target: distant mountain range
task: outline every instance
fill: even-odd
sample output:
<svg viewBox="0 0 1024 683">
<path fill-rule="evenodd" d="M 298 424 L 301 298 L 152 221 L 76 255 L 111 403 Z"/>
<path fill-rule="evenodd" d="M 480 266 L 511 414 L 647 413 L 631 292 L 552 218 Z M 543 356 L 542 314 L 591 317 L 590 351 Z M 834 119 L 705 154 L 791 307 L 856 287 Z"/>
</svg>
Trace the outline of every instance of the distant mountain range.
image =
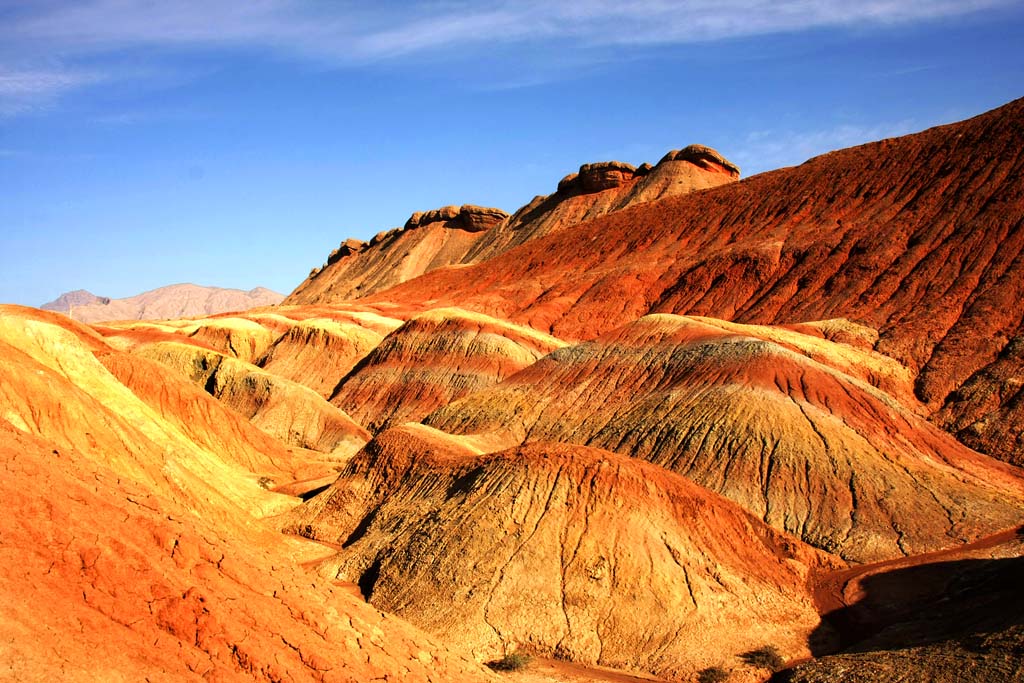
<svg viewBox="0 0 1024 683">
<path fill-rule="evenodd" d="M 77 290 L 65 293 L 53 301 L 41 305 L 42 309 L 64 313 L 77 320 L 88 323 L 117 320 L 150 319 L 165 319 L 200 316 L 247 309 L 280 303 L 285 296 L 260 286 L 247 291 L 237 289 L 209 287 L 192 284 L 175 284 L 148 291 L 131 297 L 116 299 L 98 296 L 85 290 Z"/>
</svg>

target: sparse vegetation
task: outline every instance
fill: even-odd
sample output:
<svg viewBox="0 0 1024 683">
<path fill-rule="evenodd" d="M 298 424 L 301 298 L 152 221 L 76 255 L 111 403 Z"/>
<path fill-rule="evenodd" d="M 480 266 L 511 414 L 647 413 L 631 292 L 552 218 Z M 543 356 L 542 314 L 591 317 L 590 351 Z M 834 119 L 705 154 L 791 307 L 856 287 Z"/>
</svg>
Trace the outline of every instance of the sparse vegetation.
<svg viewBox="0 0 1024 683">
<path fill-rule="evenodd" d="M 728 680 L 730 673 L 722 667 L 718 666 L 706 668 L 699 672 L 698 677 L 698 683 L 722 683 Z"/>
<path fill-rule="evenodd" d="M 264 489 L 268 489 L 272 488 L 274 484 L 274 480 L 269 477 L 265 476 L 261 476 L 258 481 L 259 486 Z"/>
<path fill-rule="evenodd" d="M 767 645 L 741 654 L 740 658 L 747 664 L 758 668 L 767 669 L 772 672 L 780 671 L 785 665 L 785 660 L 775 646 Z"/>
<path fill-rule="evenodd" d="M 516 671 L 525 668 L 533 658 L 525 653 L 513 652 L 506 655 L 500 659 L 487 662 L 486 666 L 496 671 Z"/>
</svg>

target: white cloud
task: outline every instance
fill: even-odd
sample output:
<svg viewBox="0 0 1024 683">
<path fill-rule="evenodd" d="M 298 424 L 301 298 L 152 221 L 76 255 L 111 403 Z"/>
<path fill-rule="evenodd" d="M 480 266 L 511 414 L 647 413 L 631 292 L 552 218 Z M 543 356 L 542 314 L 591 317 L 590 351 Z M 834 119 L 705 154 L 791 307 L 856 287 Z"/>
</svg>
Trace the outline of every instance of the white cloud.
<svg viewBox="0 0 1024 683">
<path fill-rule="evenodd" d="M 52 41 L 64 49 L 98 51 L 141 45 L 173 46 L 196 45 L 270 48 L 301 55 L 317 54 L 339 60 L 386 58 L 436 49 L 530 41 L 558 40 L 589 45 L 687 43 L 830 26 L 894 24 L 949 17 L 1012 4 L 1013 0 L 706 0 L 624 0 L 500 1 L 464 0 L 396 6 L 388 2 L 377 3 L 372 12 L 352 3 L 314 4 L 300 0 L 179 0 L 171 3 L 152 0 L 93 0 L 40 5 L 45 9 L 9 23 L 7 37 Z"/>
<path fill-rule="evenodd" d="M 1015 0 L 687 0 L 519 0 L 450 0 L 420 4 L 343 2 L 319 3 L 306 0 L 56 0 L 22 8 L 0 24 L 0 71 L 9 77 L 0 87 L 6 111 L 32 107 L 40 101 L 89 83 L 88 74 L 52 68 L 54 60 L 71 65 L 81 60 L 99 61 L 137 47 L 149 50 L 149 59 L 161 51 L 246 49 L 334 65 L 348 65 L 410 57 L 428 53 L 464 57 L 507 46 L 597 48 L 630 45 L 682 44 L 828 27 L 894 25 L 956 16 L 1013 4 Z M 21 65 L 22 73 L 11 76 L 11 66 L 4 72 L 4 63 Z M 24 64 L 51 64 L 43 69 L 25 69 Z"/>
<path fill-rule="evenodd" d="M 45 107 L 57 97 L 68 91 L 98 82 L 104 77 L 96 72 L 67 69 L 7 69 L 0 65 L 0 116 L 10 116 Z"/>
</svg>

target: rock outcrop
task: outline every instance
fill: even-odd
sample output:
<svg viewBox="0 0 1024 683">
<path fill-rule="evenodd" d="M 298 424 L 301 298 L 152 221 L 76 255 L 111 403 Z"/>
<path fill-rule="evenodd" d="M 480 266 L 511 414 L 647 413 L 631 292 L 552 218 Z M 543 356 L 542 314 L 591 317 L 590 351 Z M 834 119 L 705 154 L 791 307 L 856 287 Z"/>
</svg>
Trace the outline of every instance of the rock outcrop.
<svg viewBox="0 0 1024 683">
<path fill-rule="evenodd" d="M 636 170 L 631 164 L 615 161 L 583 164 L 577 173 L 569 174 L 558 183 L 557 192 L 565 194 L 582 193 L 593 193 L 622 186 L 634 178 Z"/>
<path fill-rule="evenodd" d="M 564 177 L 553 195 L 537 198 L 510 217 L 504 211 L 470 205 L 452 206 L 413 214 L 403 228 L 380 233 L 366 245 L 350 239 L 331 255 L 324 267 L 313 270 L 310 275 L 287 299 L 288 304 L 330 303 L 360 298 L 441 268 L 478 262 L 495 256 L 524 242 L 637 203 L 708 188 L 735 181 L 739 170 L 710 148 L 692 145 L 686 150 L 704 150 L 673 158 L 682 153 L 672 152 L 655 167 L 646 164 L 638 169 L 629 164 L 614 161 L 585 164 L 577 172 Z"/>
<path fill-rule="evenodd" d="M 357 253 L 365 249 L 366 243 L 360 240 L 352 238 L 348 238 L 340 244 L 338 248 L 331 252 L 325 265 L 331 265 L 343 258 Z"/>
<path fill-rule="evenodd" d="M 508 218 L 509 214 L 501 209 L 471 205 L 464 205 L 460 207 L 448 206 L 424 212 L 416 212 L 410 217 L 404 226 L 405 230 L 420 228 L 438 224 L 443 228 L 463 230 L 470 232 L 480 232 L 491 228 Z"/>
<path fill-rule="evenodd" d="M 703 145 L 693 144 L 679 150 L 672 150 L 665 155 L 659 164 L 675 161 L 685 161 L 710 170 L 720 170 L 733 177 L 738 179 L 740 175 L 740 170 L 738 166 L 729 161 L 714 149 Z"/>
</svg>

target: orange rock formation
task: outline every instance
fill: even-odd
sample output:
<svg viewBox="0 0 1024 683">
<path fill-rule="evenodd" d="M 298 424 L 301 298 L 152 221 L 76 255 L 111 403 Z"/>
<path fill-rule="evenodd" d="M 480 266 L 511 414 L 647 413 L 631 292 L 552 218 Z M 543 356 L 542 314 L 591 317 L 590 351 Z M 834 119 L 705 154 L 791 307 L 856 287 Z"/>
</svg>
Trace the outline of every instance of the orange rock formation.
<svg viewBox="0 0 1024 683">
<path fill-rule="evenodd" d="M 714 150 L 694 144 L 640 168 L 617 162 L 587 164 L 514 214 L 470 205 L 429 210 L 366 243 L 348 240 L 279 307 L 198 318 L 86 325 L 39 309 L 0 306 L 0 490 L 11 512 L 0 523 L 0 678 L 100 680 L 496 680 L 480 663 L 516 650 L 684 681 L 719 666 L 736 680 L 764 681 L 769 672 L 746 654 L 769 644 L 796 667 L 792 680 L 875 679 L 921 672 L 915 680 L 1012 679 L 1024 670 L 1018 609 L 1024 474 L 1024 404 L 1021 400 L 1024 274 L 1024 99 L 969 121 L 830 154 L 737 183 L 739 170 Z M 548 668 L 522 674 L 527 681 L 563 681 L 568 669 Z"/>
</svg>

